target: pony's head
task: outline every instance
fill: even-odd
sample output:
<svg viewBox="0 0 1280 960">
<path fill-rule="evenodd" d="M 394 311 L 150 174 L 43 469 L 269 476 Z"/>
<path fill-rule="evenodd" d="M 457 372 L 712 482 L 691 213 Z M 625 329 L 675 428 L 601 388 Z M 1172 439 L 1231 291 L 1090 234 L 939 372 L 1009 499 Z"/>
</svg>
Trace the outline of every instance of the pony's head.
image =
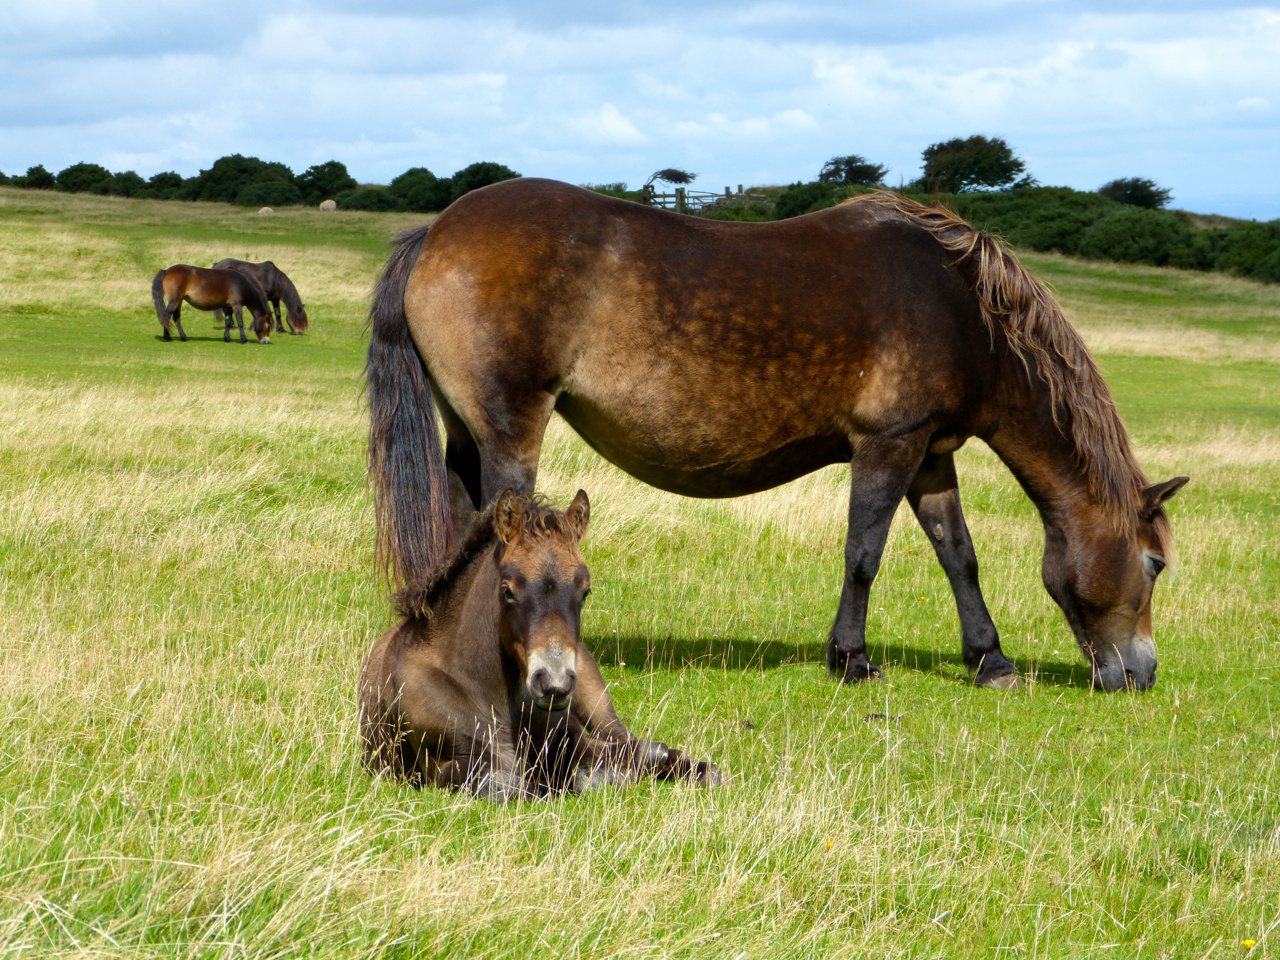
<svg viewBox="0 0 1280 960">
<path fill-rule="evenodd" d="M 494 506 L 494 530 L 499 542 L 494 555 L 498 568 L 498 594 L 501 644 L 506 655 L 517 665 L 525 694 L 540 711 L 566 710 L 576 689 L 581 607 L 590 591 L 590 576 L 577 545 L 587 530 L 590 509 L 587 494 L 580 490 L 567 510 L 557 512 L 527 498 L 518 497 L 508 488 Z"/>
<path fill-rule="evenodd" d="M 287 322 L 293 334 L 302 334 L 307 331 L 309 323 L 304 304 L 299 300 L 294 304 L 287 304 Z"/>
<path fill-rule="evenodd" d="M 1042 571 L 1045 586 L 1066 615 L 1082 651 L 1091 664 L 1093 685 L 1109 691 L 1129 689 L 1145 690 L 1154 685 L 1157 663 L 1152 623 L 1152 596 L 1156 580 L 1171 558 L 1171 534 L 1163 506 L 1187 481 L 1188 477 L 1179 477 L 1142 489 L 1134 525 L 1121 530 L 1106 521 L 1076 537 L 1068 537 L 1063 531 L 1048 529 Z"/>
</svg>

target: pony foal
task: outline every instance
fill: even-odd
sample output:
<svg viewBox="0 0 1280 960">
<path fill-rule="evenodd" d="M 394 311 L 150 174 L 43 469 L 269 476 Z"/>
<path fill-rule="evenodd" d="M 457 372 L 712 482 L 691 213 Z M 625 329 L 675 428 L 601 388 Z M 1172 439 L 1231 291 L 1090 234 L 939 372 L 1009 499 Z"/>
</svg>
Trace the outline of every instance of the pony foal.
<svg viewBox="0 0 1280 960">
<path fill-rule="evenodd" d="M 369 769 L 423 784 L 466 790 L 491 800 L 539 797 L 653 776 L 711 785 L 720 783 L 720 772 L 708 762 L 692 762 L 678 750 L 634 737 L 617 716 L 596 663 L 580 640 L 580 612 L 590 589 L 590 575 L 577 547 L 589 521 L 589 500 L 582 490 L 564 513 L 507 490 L 476 520 L 464 541 L 425 582 L 409 583 L 396 597 L 402 620 L 373 643 L 357 681 L 361 736 Z"/>
</svg>

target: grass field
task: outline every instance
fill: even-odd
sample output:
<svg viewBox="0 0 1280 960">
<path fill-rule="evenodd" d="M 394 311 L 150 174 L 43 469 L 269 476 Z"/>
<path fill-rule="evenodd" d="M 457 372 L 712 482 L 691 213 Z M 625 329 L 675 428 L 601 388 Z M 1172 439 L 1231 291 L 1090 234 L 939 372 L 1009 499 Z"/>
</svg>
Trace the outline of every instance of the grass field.
<svg viewBox="0 0 1280 960">
<path fill-rule="evenodd" d="M 584 630 L 630 726 L 717 762 L 732 778 L 720 791 L 654 784 L 558 801 L 500 806 L 369 779 L 359 763 L 353 685 L 364 652 L 390 616 L 372 565 L 372 511 L 364 490 L 362 384 L 364 302 L 393 235 L 413 216 L 287 210 L 267 218 L 235 208 L 0 190 L 0 956 L 106 957 L 1211 957 L 1280 956 L 1280 290 L 1229 278 L 1028 255 L 1096 350 L 1150 478 L 1193 477 L 1170 507 L 1181 561 L 1156 590 L 1158 685 L 1144 696 L 1095 694 L 1064 620 L 1039 583 L 1040 521 L 1008 472 L 976 441 L 958 454 L 966 509 L 1004 649 L 1032 683 L 1007 695 L 973 688 L 960 664 L 957 620 L 947 583 L 905 507 L 894 524 L 868 627 L 885 682 L 843 689 L 820 666 L 840 580 L 847 470 L 831 469 L 760 496 L 725 502 L 686 501 L 639 485 L 597 458 L 561 424 L 552 424 L 539 486 L 563 505 L 580 485 L 592 495 L 592 529 L 583 545 L 595 587 Z M 224 344 L 210 314 L 187 311 L 190 344 L 161 343 L 148 285 L 158 267 L 225 257 L 276 260 L 303 292 L 313 329 L 265 346 Z"/>
</svg>

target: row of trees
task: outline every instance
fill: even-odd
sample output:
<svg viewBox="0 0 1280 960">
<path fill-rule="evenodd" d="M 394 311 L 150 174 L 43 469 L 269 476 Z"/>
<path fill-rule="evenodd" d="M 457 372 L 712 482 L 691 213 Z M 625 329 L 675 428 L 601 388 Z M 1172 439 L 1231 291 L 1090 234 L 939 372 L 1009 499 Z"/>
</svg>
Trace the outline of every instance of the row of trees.
<svg viewBox="0 0 1280 960">
<path fill-rule="evenodd" d="M 439 211 L 467 191 L 520 175 L 499 163 L 478 162 L 442 179 L 423 167 L 413 168 L 395 179 L 389 187 L 360 187 L 341 162 L 329 161 L 295 175 L 287 165 L 235 154 L 217 159 L 211 167 L 188 179 L 174 172 L 161 172 L 146 180 L 133 171 L 114 173 L 99 165 L 81 162 L 52 175 L 42 164 L 29 168 L 25 175 L 9 178 L 0 172 L 0 185 L 140 198 L 215 201 L 254 207 L 268 206 L 313 205 L 333 198 L 342 209 Z"/>
<path fill-rule="evenodd" d="M 1038 185 L 1036 180 L 1026 173 L 1025 162 L 1016 155 L 1004 139 L 975 135 L 932 144 L 922 152 L 922 172 L 920 177 L 903 187 L 906 192 L 960 194 L 986 189 L 1013 189 Z M 871 162 L 858 154 L 831 158 L 821 169 L 816 182 L 833 186 L 881 186 L 889 168 Z M 1151 179 L 1133 177 L 1113 180 L 1098 189 L 1099 194 L 1121 203 L 1154 209 L 1164 207 L 1171 198 L 1171 191 L 1161 188 Z"/>
</svg>

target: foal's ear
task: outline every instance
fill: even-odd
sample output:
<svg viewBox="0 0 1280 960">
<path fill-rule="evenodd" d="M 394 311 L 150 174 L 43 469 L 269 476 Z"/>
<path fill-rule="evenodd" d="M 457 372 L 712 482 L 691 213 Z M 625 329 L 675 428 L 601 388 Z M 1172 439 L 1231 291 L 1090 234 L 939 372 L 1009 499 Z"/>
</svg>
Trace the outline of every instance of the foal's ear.
<svg viewBox="0 0 1280 960">
<path fill-rule="evenodd" d="M 565 512 L 566 524 L 577 540 L 581 541 L 587 530 L 590 513 L 590 506 L 588 497 L 585 491 L 580 489 L 569 507 Z"/>
<path fill-rule="evenodd" d="M 1146 520 L 1151 520 L 1159 508 L 1172 497 L 1189 481 L 1189 477 L 1184 476 L 1171 479 L 1162 483 L 1152 485 L 1143 490 L 1142 497 L 1141 516 Z"/>
<path fill-rule="evenodd" d="M 523 515 L 523 509 L 513 489 L 508 487 L 500 496 L 494 509 L 494 530 L 498 537 L 505 543 L 510 544 L 518 538 L 522 529 Z"/>
</svg>

